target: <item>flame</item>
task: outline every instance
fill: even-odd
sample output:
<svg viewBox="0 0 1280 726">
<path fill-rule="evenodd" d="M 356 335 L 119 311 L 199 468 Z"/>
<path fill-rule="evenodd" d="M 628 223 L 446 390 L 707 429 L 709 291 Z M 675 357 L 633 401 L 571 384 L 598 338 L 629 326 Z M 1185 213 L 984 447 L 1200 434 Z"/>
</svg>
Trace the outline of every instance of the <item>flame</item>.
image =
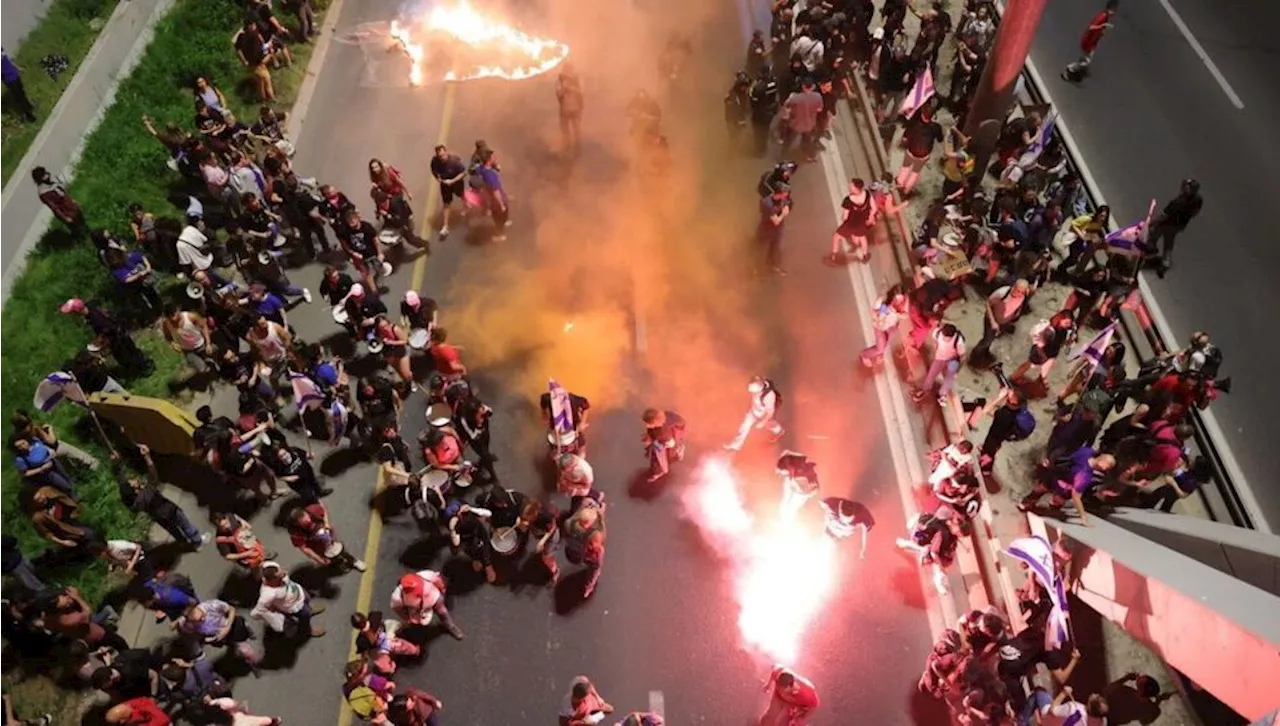
<svg viewBox="0 0 1280 726">
<path fill-rule="evenodd" d="M 456 0 L 450 4 L 436 6 L 423 18 L 392 22 L 390 34 L 411 61 L 410 82 L 419 86 L 425 81 L 427 60 L 426 46 L 433 40 L 440 41 L 453 56 L 452 69 L 444 71 L 442 79 L 447 83 L 488 78 L 522 80 L 548 72 L 564 61 L 570 52 L 568 46 L 560 42 L 530 36 L 498 20 L 486 16 L 466 0 Z"/>
<path fill-rule="evenodd" d="M 682 495 L 686 515 L 696 523 L 708 540 L 728 561 L 733 571 L 734 590 L 739 609 L 738 626 L 745 645 L 779 663 L 793 665 L 798 657 L 801 641 L 807 629 L 833 594 L 837 585 L 836 545 L 820 531 L 807 530 L 800 521 L 780 522 L 762 527 L 746 506 L 733 474 L 723 459 L 703 461 L 695 474 L 695 484 Z"/>
</svg>

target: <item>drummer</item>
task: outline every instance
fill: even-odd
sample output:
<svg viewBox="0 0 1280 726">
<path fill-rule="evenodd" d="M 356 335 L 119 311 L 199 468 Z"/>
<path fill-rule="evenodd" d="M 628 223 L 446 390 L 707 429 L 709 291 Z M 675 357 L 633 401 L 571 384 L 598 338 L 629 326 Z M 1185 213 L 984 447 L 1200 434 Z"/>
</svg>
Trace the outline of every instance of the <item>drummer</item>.
<svg viewBox="0 0 1280 726">
<path fill-rule="evenodd" d="M 593 469 L 585 457 L 570 453 L 562 453 L 557 457 L 558 475 L 557 488 L 559 492 L 569 497 L 571 501 L 570 512 L 576 512 L 581 505 L 584 499 L 590 498 L 597 503 L 602 503 L 604 499 L 604 494 L 593 488 L 594 478 Z"/>
<path fill-rule="evenodd" d="M 492 532 L 489 524 L 493 513 L 489 510 L 462 504 L 459 508 L 457 514 L 450 518 L 448 525 L 451 544 L 454 549 L 467 555 L 471 560 L 473 570 L 477 572 L 484 571 L 487 583 L 496 583 L 496 571 L 493 565 Z"/>
<path fill-rule="evenodd" d="M 436 325 L 438 317 L 438 305 L 434 299 L 420 297 L 417 292 L 410 290 L 405 292 L 400 308 L 402 325 L 414 332 L 421 330 L 429 333 Z"/>
<path fill-rule="evenodd" d="M 559 580 L 560 573 L 556 557 L 561 550 L 563 542 L 559 526 L 559 512 L 549 505 L 545 507 L 539 501 L 530 499 L 526 501 L 516 528 L 526 530 L 535 544 L 535 551 L 550 575 L 547 586 L 554 586 Z"/>
<path fill-rule="evenodd" d="M 370 294 L 362 284 L 354 284 L 344 305 L 344 310 L 347 314 L 348 319 L 347 326 L 359 338 L 364 339 L 376 323 L 379 316 L 384 316 L 388 313 L 385 305 L 376 294 Z"/>
<path fill-rule="evenodd" d="M 496 529 L 515 528 L 520 522 L 522 513 L 525 509 L 528 498 L 525 494 L 516 490 L 493 487 L 478 497 L 477 504 L 491 512 L 490 524 Z"/>
<path fill-rule="evenodd" d="M 589 598 L 597 585 L 602 570 L 605 551 L 605 527 L 603 507 L 590 498 L 582 499 L 582 505 L 565 521 L 563 532 L 565 553 L 570 562 L 584 565 L 589 574 L 583 593 L 583 598 Z"/>
<path fill-rule="evenodd" d="M 433 614 L 439 618 L 441 626 L 455 639 L 462 640 L 464 636 L 463 631 L 455 624 L 445 603 L 446 581 L 441 573 L 430 570 L 423 570 L 402 576 L 398 585 L 391 594 L 391 608 L 406 625 L 419 625 L 429 622 Z"/>
<path fill-rule="evenodd" d="M 287 529 L 292 544 L 296 547 L 310 560 L 321 566 L 333 566 L 340 572 L 348 572 L 353 569 L 363 573 L 366 569 L 366 564 L 349 552 L 337 538 L 330 523 L 327 510 L 322 503 L 317 501 L 294 509 L 289 513 Z"/>
<path fill-rule="evenodd" d="M 344 303 L 354 284 L 352 278 L 335 267 L 331 266 L 326 266 L 323 273 L 322 281 L 319 288 L 320 295 L 327 301 L 330 306 L 336 307 Z"/>
<path fill-rule="evenodd" d="M 362 380 L 357 390 L 356 398 L 360 406 L 362 417 L 376 430 L 380 430 L 388 424 L 398 420 L 402 409 L 402 399 L 394 385 L 384 377 L 375 375 Z"/>
<path fill-rule="evenodd" d="M 489 421 L 493 410 L 473 395 L 465 395 L 453 407 L 456 430 L 464 437 L 466 442 L 478 456 L 477 466 L 484 472 L 489 483 L 496 483 L 498 478 L 494 464 L 498 459 L 490 451 L 490 438 Z"/>
<path fill-rule="evenodd" d="M 396 372 L 410 392 L 417 390 L 417 385 L 413 377 L 408 350 L 408 335 L 405 329 L 390 322 L 386 316 L 379 316 L 376 320 L 374 327 L 374 336 L 383 343 L 382 352 L 384 362 Z"/>
<path fill-rule="evenodd" d="M 450 425 L 442 427 L 430 427 L 419 435 L 419 441 L 422 446 L 424 457 L 429 467 L 447 472 L 459 472 L 466 466 L 462 456 L 462 443 L 456 431 Z"/>
<path fill-rule="evenodd" d="M 670 472 L 670 461 L 683 461 L 685 453 L 685 433 L 687 425 L 685 419 L 674 411 L 650 408 L 645 411 L 642 416 L 645 432 L 642 437 L 642 441 L 650 457 L 650 471 L 648 482 L 654 482 L 664 477 Z"/>
<path fill-rule="evenodd" d="M 577 453 L 583 456 L 586 455 L 587 442 L 585 436 L 585 430 L 588 426 L 591 405 L 589 400 L 585 397 L 572 392 L 567 393 L 570 405 L 570 420 L 576 437 Z M 555 431 L 553 421 L 553 415 L 550 391 L 541 395 L 539 403 L 544 424 L 553 435 L 553 442 Z"/>
</svg>

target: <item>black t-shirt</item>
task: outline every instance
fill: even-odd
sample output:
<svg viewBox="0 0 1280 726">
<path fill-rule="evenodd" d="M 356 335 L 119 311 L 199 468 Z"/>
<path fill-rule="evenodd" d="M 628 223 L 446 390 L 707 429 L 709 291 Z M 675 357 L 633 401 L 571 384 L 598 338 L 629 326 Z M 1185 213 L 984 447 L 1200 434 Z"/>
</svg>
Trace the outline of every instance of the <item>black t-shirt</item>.
<svg viewBox="0 0 1280 726">
<path fill-rule="evenodd" d="M 372 418 L 390 415 L 394 410 L 394 395 L 389 386 L 380 382 L 373 386 L 371 393 L 362 385 L 358 392 L 358 400 L 365 415 Z"/>
<path fill-rule="evenodd" d="M 401 438 L 397 437 L 386 441 L 379 447 L 376 458 L 380 464 L 386 464 L 398 462 L 404 467 L 406 471 L 413 469 L 409 447 Z"/>
<path fill-rule="evenodd" d="M 420 298 L 420 305 L 415 309 L 406 302 L 401 302 L 400 313 L 409 320 L 411 329 L 427 329 L 438 308 L 436 301 L 430 298 Z"/>
<path fill-rule="evenodd" d="M 838 497 L 828 497 L 821 500 L 822 506 L 834 515 L 839 516 L 842 505 L 847 501 L 852 505 L 853 517 L 851 524 L 858 525 L 863 525 L 868 529 L 874 528 L 875 521 L 870 511 L 865 505 L 859 502 Z"/>
<path fill-rule="evenodd" d="M 362 221 L 356 229 L 346 225 L 340 225 L 338 235 L 344 245 L 357 254 L 367 257 L 375 254 L 375 242 L 377 233 L 374 227 L 368 221 Z"/>
<path fill-rule="evenodd" d="M 1044 647 L 1044 632 L 1028 627 L 1015 635 L 1004 639 L 997 650 L 999 656 L 998 671 L 1003 678 L 1019 678 L 1028 674 L 1036 663 L 1042 662 L 1051 669 L 1059 669 L 1064 667 L 1070 662 L 1070 654 L 1063 649 L 1047 652 Z"/>
<path fill-rule="evenodd" d="M 111 666 L 119 672 L 121 677 L 119 682 L 112 688 L 112 693 L 119 698 L 127 699 L 151 695 L 149 674 L 152 664 L 152 659 L 150 651 L 143 649 L 128 649 L 119 653 Z"/>
<path fill-rule="evenodd" d="M 930 279 L 913 290 L 910 295 L 912 308 L 931 318 L 941 318 L 951 301 L 951 285 L 947 281 L 938 279 Z"/>
<path fill-rule="evenodd" d="M 935 144 L 943 140 L 943 131 L 941 125 L 920 111 L 907 122 L 904 132 L 904 137 L 907 150 L 911 155 L 917 158 L 926 158 L 931 154 Z"/>
<path fill-rule="evenodd" d="M 254 362 L 250 353 L 242 353 L 230 360 L 223 360 L 219 366 L 220 375 L 228 382 L 236 382 L 248 379 L 252 375 L 254 368 Z"/>
<path fill-rule="evenodd" d="M 468 169 L 459 156 L 449 153 L 444 159 L 434 155 L 430 163 L 430 169 L 432 174 L 439 182 L 444 183 L 460 175 L 464 175 Z M 457 183 L 461 183 L 465 179 L 459 179 Z"/>
<path fill-rule="evenodd" d="M 325 197 L 319 204 L 319 209 L 322 215 L 328 219 L 335 227 L 345 227 L 345 216 L 348 211 L 355 208 L 353 204 L 344 193 L 339 193 L 332 197 Z"/>
<path fill-rule="evenodd" d="M 354 283 L 351 277 L 344 273 L 339 273 L 336 280 L 331 281 L 327 278 L 323 279 L 320 285 L 319 291 L 322 297 L 328 300 L 331 305 L 336 305 L 344 299 L 351 289 Z"/>
<path fill-rule="evenodd" d="M 568 396 L 570 403 L 570 417 L 572 425 L 576 429 L 581 421 L 583 416 L 590 408 L 590 403 L 588 399 L 570 392 Z M 540 406 L 543 412 L 549 417 L 553 415 L 550 392 L 541 394 L 540 401 Z"/>
</svg>

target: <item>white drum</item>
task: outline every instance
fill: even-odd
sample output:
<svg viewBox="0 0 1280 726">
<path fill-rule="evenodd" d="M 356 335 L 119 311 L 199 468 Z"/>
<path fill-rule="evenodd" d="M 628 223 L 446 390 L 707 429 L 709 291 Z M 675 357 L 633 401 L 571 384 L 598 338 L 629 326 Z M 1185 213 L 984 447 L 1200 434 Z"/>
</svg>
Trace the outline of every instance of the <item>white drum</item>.
<svg viewBox="0 0 1280 726">
<path fill-rule="evenodd" d="M 496 529 L 491 537 L 490 544 L 495 552 L 502 555 L 508 555 L 513 553 L 517 549 L 519 541 L 517 530 L 513 527 L 503 527 Z"/>
<path fill-rule="evenodd" d="M 377 354 L 381 353 L 385 345 L 381 339 L 375 337 L 366 341 L 368 351 L 372 354 Z"/>
<path fill-rule="evenodd" d="M 403 240 L 403 236 L 400 231 L 388 228 L 381 230 L 378 234 L 378 239 L 381 244 L 385 246 L 397 246 L 401 244 Z"/>
<path fill-rule="evenodd" d="M 548 444 L 552 446 L 567 447 L 573 446 L 576 443 L 577 435 L 576 431 L 572 431 L 560 433 L 558 437 L 555 431 L 549 431 L 547 435 Z"/>
<path fill-rule="evenodd" d="M 446 402 L 440 402 L 432 405 L 427 409 L 426 414 L 427 422 L 432 426 L 437 428 L 447 426 L 451 423 L 453 415 L 451 407 Z"/>
<path fill-rule="evenodd" d="M 344 550 L 344 547 L 342 543 L 337 541 L 333 541 L 328 544 L 323 553 L 326 558 L 332 559 L 341 555 Z"/>
<path fill-rule="evenodd" d="M 414 350 L 421 351 L 426 349 L 429 343 L 430 332 L 426 329 L 415 329 L 411 331 L 409 338 L 409 346 Z"/>
<path fill-rule="evenodd" d="M 440 491 L 448 482 L 449 476 L 448 472 L 436 469 L 430 469 L 423 475 L 421 480 L 424 486 Z"/>
<path fill-rule="evenodd" d="M 393 273 L 394 269 L 391 263 L 384 260 L 381 264 L 381 276 L 384 277 L 390 276 Z"/>
<path fill-rule="evenodd" d="M 332 316 L 335 322 L 341 325 L 347 325 L 349 321 L 349 314 L 344 305 L 339 304 L 332 308 Z"/>
</svg>

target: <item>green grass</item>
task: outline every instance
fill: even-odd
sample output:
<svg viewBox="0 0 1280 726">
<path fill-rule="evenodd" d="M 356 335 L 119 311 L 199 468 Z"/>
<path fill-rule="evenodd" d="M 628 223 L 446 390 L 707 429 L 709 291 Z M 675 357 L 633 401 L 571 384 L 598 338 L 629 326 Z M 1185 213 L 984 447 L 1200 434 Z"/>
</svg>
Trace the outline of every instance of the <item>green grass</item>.
<svg viewBox="0 0 1280 726">
<path fill-rule="evenodd" d="M 0 147 L 0 170 L 3 182 L 7 183 L 70 82 L 98 36 L 100 31 L 120 0 L 54 0 L 46 14 L 30 32 L 12 58 L 23 70 L 22 78 L 28 97 L 36 108 L 37 120 L 31 123 L 23 121 L 11 105 L 7 90 L 3 97 L 2 143 Z M 48 55 L 66 55 L 69 67 L 54 80 L 40 67 L 40 60 Z"/>
<path fill-rule="evenodd" d="M 111 229 L 128 240 L 127 206 L 136 201 L 157 215 L 180 216 L 166 198 L 178 176 L 166 167 L 166 151 L 144 131 L 139 119 L 146 113 L 161 124 L 173 121 L 189 129 L 192 123 L 192 98 L 187 86 L 201 74 L 223 89 L 240 118 L 252 118 L 257 104 L 240 98 L 237 89 L 245 87 L 246 75 L 229 44 L 241 16 L 235 3 L 204 0 L 179 0 L 157 27 L 155 37 L 132 75 L 120 84 L 115 102 L 88 140 L 70 191 L 82 206 L 91 226 Z M 58 314 L 58 304 L 71 297 L 102 301 L 109 309 L 119 309 L 114 282 L 98 263 L 90 245 L 64 246 L 56 222 L 30 255 L 26 269 L 14 283 L 0 321 L 0 391 L 9 409 L 29 405 L 36 382 L 53 370 L 57 370 L 91 339 L 82 321 Z M 84 522 L 109 537 L 142 537 L 147 525 L 121 506 L 109 470 L 78 472 L 75 478 Z M 152 329 L 139 332 L 139 342 L 157 363 L 153 375 L 124 383 L 137 395 L 166 396 L 180 361 Z M 0 482 L 4 532 L 17 535 L 29 557 L 47 547 L 17 505 L 19 477 L 11 464 L 5 464 Z M 64 404 L 46 417 L 64 438 L 102 458 L 105 453 L 76 407 Z M 287 108 L 295 98 L 311 53 L 311 45 L 294 46 L 295 66 L 274 72 L 278 107 Z M 92 601 L 103 594 L 106 584 L 97 567 L 55 574 L 54 580 L 78 586 Z M 71 5 L 88 5 L 92 0 L 74 0 Z"/>
</svg>

